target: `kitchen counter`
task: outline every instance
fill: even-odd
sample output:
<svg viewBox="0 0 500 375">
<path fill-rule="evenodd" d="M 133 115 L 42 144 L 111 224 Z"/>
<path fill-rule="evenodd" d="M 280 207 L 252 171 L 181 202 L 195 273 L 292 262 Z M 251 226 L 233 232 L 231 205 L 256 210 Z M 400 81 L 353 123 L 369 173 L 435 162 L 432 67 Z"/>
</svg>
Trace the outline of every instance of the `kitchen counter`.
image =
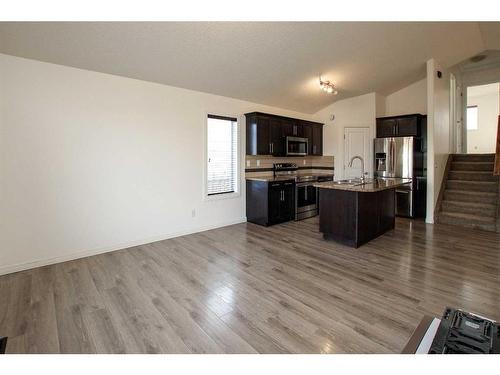
<svg viewBox="0 0 500 375">
<path fill-rule="evenodd" d="M 264 181 L 271 182 L 282 181 L 295 180 L 295 176 L 294 175 L 286 176 L 287 175 L 278 176 L 274 177 L 273 175 L 260 175 L 262 176 L 256 175 L 258 176 L 250 176 L 246 177 L 246 180 L 259 181 Z M 305 173 L 300 173 L 296 176 L 308 176 L 329 177 L 334 177 L 334 173 L 328 173 L 309 172 Z"/>
<path fill-rule="evenodd" d="M 328 182 L 319 182 L 313 186 L 324 189 L 330 189 L 350 191 L 357 192 L 376 192 L 384 190 L 391 189 L 412 183 L 410 179 L 377 179 L 373 180 L 369 179 L 367 183 L 358 185 L 340 184 L 334 181 Z"/>
<path fill-rule="evenodd" d="M 320 230 L 323 234 L 324 239 L 336 241 L 348 246 L 356 248 L 366 243 L 388 231 L 394 229 L 395 223 L 395 189 L 412 181 L 407 179 L 400 179 L 382 180 L 372 180 L 365 184 L 355 185 L 346 185 L 332 182 L 317 183 L 313 185 L 319 188 L 319 198 Z"/>
</svg>

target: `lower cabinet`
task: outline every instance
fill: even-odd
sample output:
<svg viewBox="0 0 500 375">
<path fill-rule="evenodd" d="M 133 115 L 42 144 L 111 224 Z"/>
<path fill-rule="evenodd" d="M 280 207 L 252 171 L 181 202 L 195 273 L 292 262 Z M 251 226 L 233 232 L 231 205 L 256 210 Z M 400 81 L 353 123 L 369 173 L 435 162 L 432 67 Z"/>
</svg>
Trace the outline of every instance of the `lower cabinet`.
<svg viewBox="0 0 500 375">
<path fill-rule="evenodd" d="M 293 220 L 295 219 L 295 184 L 294 180 L 274 182 L 251 180 L 246 180 L 246 195 L 247 221 L 266 226 Z"/>
</svg>

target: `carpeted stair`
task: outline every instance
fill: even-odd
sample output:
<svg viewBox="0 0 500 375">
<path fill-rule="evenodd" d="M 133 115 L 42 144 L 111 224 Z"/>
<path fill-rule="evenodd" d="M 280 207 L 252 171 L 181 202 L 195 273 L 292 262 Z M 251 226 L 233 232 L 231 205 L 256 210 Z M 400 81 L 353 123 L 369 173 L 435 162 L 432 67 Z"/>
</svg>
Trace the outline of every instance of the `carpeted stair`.
<svg viewBox="0 0 500 375">
<path fill-rule="evenodd" d="M 442 202 L 438 217 L 438 222 L 446 224 L 456 225 L 488 231 L 496 231 L 498 190 L 499 178 L 493 175 L 494 154 L 456 154 L 452 156 L 451 167 L 448 174 Z"/>
</svg>

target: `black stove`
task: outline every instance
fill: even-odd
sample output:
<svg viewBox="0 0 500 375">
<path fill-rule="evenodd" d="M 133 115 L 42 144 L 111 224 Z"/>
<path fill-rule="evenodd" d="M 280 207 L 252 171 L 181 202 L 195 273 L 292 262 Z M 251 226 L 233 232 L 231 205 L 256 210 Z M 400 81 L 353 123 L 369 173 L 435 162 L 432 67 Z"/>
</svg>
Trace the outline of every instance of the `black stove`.
<svg viewBox="0 0 500 375">
<path fill-rule="evenodd" d="M 500 349 L 499 326 L 495 321 L 467 312 L 458 309 L 446 308 L 430 349 L 428 353 L 435 354 L 496 354 L 500 353 Z"/>
<path fill-rule="evenodd" d="M 285 175 L 289 175 L 294 176 L 297 174 L 298 168 L 297 164 L 293 163 L 276 163 L 274 164 L 273 165 L 273 170 L 274 176 Z"/>
<path fill-rule="evenodd" d="M 312 175 L 298 174 L 298 168 L 297 164 L 293 163 L 273 163 L 273 169 L 274 177 L 281 177 L 286 176 L 284 177 L 289 177 L 297 182 L 313 182 L 318 181 L 318 175 Z"/>
</svg>

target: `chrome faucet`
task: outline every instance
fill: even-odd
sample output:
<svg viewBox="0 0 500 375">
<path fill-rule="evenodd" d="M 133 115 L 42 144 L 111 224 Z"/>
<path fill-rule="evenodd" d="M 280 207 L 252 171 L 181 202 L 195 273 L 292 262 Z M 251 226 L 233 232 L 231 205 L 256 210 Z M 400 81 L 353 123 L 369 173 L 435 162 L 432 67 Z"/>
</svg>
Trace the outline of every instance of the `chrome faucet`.
<svg viewBox="0 0 500 375">
<path fill-rule="evenodd" d="M 357 155 L 352 157 L 348 165 L 350 167 L 352 167 L 353 163 L 353 162 L 355 159 L 359 159 L 361 163 L 361 177 L 360 179 L 364 184 L 365 180 L 364 162 L 364 161 L 362 157 Z"/>
</svg>

